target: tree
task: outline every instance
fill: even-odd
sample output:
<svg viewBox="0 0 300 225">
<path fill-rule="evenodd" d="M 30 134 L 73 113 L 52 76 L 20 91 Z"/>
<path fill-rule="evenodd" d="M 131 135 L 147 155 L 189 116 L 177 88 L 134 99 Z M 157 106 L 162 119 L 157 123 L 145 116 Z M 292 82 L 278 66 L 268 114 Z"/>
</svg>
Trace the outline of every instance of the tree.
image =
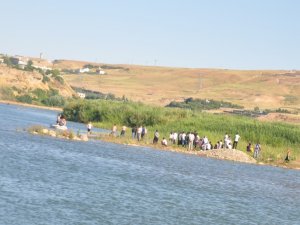
<svg viewBox="0 0 300 225">
<path fill-rule="evenodd" d="M 30 60 L 27 62 L 27 66 L 26 64 L 25 70 L 29 71 L 33 71 L 34 67 L 33 69 L 33 62 L 34 61 Z"/>
</svg>

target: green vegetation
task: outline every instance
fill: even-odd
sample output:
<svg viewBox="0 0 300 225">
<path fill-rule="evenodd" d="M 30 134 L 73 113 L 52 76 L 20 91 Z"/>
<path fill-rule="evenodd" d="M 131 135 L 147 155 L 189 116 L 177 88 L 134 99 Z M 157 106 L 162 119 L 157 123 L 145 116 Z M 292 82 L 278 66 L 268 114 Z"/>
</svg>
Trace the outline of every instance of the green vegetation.
<svg viewBox="0 0 300 225">
<path fill-rule="evenodd" d="M 105 94 L 100 92 L 88 90 L 82 88 L 72 87 L 76 92 L 86 93 L 84 94 L 86 95 L 85 99 L 100 99 L 107 100 L 124 101 L 128 101 L 128 99 L 124 96 L 121 98 L 116 97 L 114 94 L 110 93 Z"/>
<path fill-rule="evenodd" d="M 32 104 L 33 99 L 32 98 L 30 95 L 26 94 L 18 96 L 16 98 L 17 101 L 29 104 Z"/>
<path fill-rule="evenodd" d="M 27 63 L 27 64 L 24 69 L 24 70 L 29 71 L 33 71 L 34 69 L 33 65 L 33 61 L 31 60 L 30 59 Z"/>
<path fill-rule="evenodd" d="M 9 100 L 15 100 L 19 102 L 30 104 L 35 104 L 40 105 L 51 106 L 62 107 L 66 104 L 66 100 L 63 96 L 59 95 L 59 94 L 58 90 L 52 89 L 49 90 L 49 91 L 38 88 L 32 91 L 26 91 L 19 89 L 15 87 L 10 88 L 8 87 L 1 87 L 0 89 L 0 93 L 2 97 L 2 99 Z M 18 93 L 15 96 L 14 92 Z"/>
<path fill-rule="evenodd" d="M 227 108 L 232 108 L 241 109 L 244 107 L 228 102 L 212 100 L 202 99 L 187 98 L 182 102 L 177 102 L 173 101 L 166 106 L 167 107 L 173 107 L 186 109 L 199 110 L 197 111 L 205 110 L 218 109 L 222 107 Z"/>
<path fill-rule="evenodd" d="M 263 150 L 261 156 L 263 161 L 275 161 L 283 158 L 287 147 L 292 148 L 294 157 L 300 155 L 299 147 L 300 139 L 300 132 L 299 127 L 281 123 L 261 122 L 254 119 L 245 117 L 228 115 L 217 115 L 189 110 L 157 107 L 152 107 L 139 103 L 96 100 L 83 100 L 70 102 L 64 109 L 64 113 L 69 120 L 77 121 L 85 123 L 91 121 L 98 126 L 110 129 L 113 124 L 124 125 L 130 127 L 138 125 L 146 125 L 151 139 L 155 129 L 159 129 L 160 137 L 167 136 L 172 131 L 197 131 L 201 137 L 207 135 L 213 144 L 222 139 L 225 133 L 227 133 L 233 136 L 238 131 L 242 138 L 238 148 L 245 151 L 247 143 L 250 141 L 253 143 L 260 142 Z"/>
</svg>

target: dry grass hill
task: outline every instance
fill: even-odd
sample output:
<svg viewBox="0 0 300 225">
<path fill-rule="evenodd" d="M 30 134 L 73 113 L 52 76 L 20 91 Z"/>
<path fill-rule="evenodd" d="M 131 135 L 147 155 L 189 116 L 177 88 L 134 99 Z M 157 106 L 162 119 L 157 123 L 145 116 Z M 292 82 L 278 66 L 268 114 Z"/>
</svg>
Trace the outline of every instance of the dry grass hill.
<svg viewBox="0 0 300 225">
<path fill-rule="evenodd" d="M 124 95 L 129 99 L 157 105 L 165 105 L 174 100 L 179 101 L 189 97 L 213 99 L 227 101 L 244 106 L 246 108 L 252 109 L 256 106 L 263 109 L 275 109 L 280 107 L 292 110 L 300 110 L 300 71 L 266 70 L 262 71 L 254 70 L 247 71 L 243 70 L 206 69 L 175 68 L 142 66 L 130 65 L 111 65 L 117 67 L 105 69 L 106 75 L 72 74 L 64 75 L 65 80 L 72 86 L 98 91 L 105 93 L 112 93 L 120 97 Z M 56 62 L 55 67 L 62 69 L 70 68 L 74 69 L 78 69 L 90 63 L 62 60 Z M 98 64 L 100 67 L 104 64 Z"/>
<path fill-rule="evenodd" d="M 48 91 L 50 87 L 59 90 L 60 94 L 65 97 L 72 96 L 74 93 L 70 86 L 106 93 L 110 93 L 115 94 L 118 98 L 124 96 L 129 99 L 135 101 L 140 101 L 148 104 L 164 106 L 172 101 L 181 101 L 188 97 L 207 99 L 221 100 L 244 106 L 247 110 L 256 107 L 263 109 L 275 109 L 282 108 L 294 112 L 300 112 L 300 71 L 272 70 L 239 70 L 176 68 L 148 66 L 97 64 L 89 62 L 66 60 L 56 60 L 52 62 L 35 58 L 29 58 L 36 65 L 54 69 L 59 69 L 65 81 L 66 81 L 64 86 L 52 78 L 49 83 L 43 83 L 41 74 L 37 72 L 29 72 L 10 68 L 3 64 L 0 64 L 0 86 L 16 87 L 25 91 L 40 88 Z M 292 115 L 270 114 L 259 119 L 265 120 L 288 121 L 292 123 L 300 123 L 300 115 Z M 89 65 L 93 67 L 90 73 L 77 73 L 76 71 L 86 66 Z M 106 73 L 103 75 L 97 74 L 96 71 L 100 67 Z"/>
<path fill-rule="evenodd" d="M 36 89 L 48 90 L 51 88 L 57 90 L 59 94 L 65 97 L 70 97 L 75 93 L 70 86 L 66 84 L 62 84 L 55 79 L 49 78 L 49 82 L 42 82 L 43 78 L 42 74 L 36 71 L 30 72 L 32 71 L 27 71 L 15 69 L 16 68 L 11 68 L 3 64 L 0 64 L 0 87 L 2 91 L 4 87 L 5 88 L 11 88 L 21 91 L 20 93 L 15 93 L 15 95 L 21 95 L 27 93 Z M 4 93 L 0 90 L 0 99 L 2 99 Z"/>
</svg>

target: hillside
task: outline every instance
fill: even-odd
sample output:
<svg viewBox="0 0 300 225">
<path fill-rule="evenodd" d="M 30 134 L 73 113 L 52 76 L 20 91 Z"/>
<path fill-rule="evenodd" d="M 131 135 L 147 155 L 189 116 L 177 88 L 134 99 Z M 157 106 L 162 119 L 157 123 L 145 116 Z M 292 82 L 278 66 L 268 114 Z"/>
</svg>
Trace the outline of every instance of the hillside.
<svg viewBox="0 0 300 225">
<path fill-rule="evenodd" d="M 9 94 L 13 94 L 15 97 L 26 94 L 30 94 L 33 90 L 40 89 L 46 91 L 50 91 L 50 89 L 57 91 L 60 96 L 66 97 L 70 97 L 75 94 L 71 87 L 65 83 L 63 84 L 50 76 L 46 76 L 48 77 L 47 81 L 43 81 L 44 75 L 36 71 L 27 71 L 9 67 L 4 64 L 0 64 L 0 99 L 6 99 L 14 96 L 8 96 Z M 12 93 L 9 93 L 8 93 L 11 89 Z"/>
<path fill-rule="evenodd" d="M 120 97 L 124 95 L 131 100 L 143 102 L 163 106 L 174 100 L 179 101 L 189 97 L 206 99 L 211 99 L 227 101 L 243 106 L 249 109 L 256 107 L 265 109 L 286 108 L 290 110 L 300 110 L 300 71 L 286 71 L 280 70 L 276 71 L 268 70 L 261 71 L 257 70 L 238 70 L 204 69 L 174 68 L 128 65 L 112 65 L 119 69 L 105 69 L 106 75 L 72 74 L 68 74 L 64 75 L 65 80 L 72 86 L 107 93 L 112 93 Z M 89 62 L 80 62 L 63 60 L 59 60 L 55 65 L 56 68 L 64 69 L 69 68 L 75 69 L 81 68 Z M 97 65 L 103 67 L 103 63 Z"/>
</svg>

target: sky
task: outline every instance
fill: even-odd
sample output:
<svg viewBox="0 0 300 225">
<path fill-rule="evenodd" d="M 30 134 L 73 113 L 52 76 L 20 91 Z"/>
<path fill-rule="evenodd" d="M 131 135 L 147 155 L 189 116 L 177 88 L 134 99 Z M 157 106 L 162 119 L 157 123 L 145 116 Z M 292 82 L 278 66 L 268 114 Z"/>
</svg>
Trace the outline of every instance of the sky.
<svg viewBox="0 0 300 225">
<path fill-rule="evenodd" d="M 247 69 L 300 69 L 300 1 L 296 0 L 105 0 L 45 0 L 41 1 L 35 0 L 18 1 L 14 0 L 1 0 L 0 13 L 0 53 L 11 55 L 23 55 L 37 57 L 42 53 L 44 58 L 51 59 L 68 59 L 81 60 L 100 63 L 149 65 L 200 68 Z"/>
</svg>

